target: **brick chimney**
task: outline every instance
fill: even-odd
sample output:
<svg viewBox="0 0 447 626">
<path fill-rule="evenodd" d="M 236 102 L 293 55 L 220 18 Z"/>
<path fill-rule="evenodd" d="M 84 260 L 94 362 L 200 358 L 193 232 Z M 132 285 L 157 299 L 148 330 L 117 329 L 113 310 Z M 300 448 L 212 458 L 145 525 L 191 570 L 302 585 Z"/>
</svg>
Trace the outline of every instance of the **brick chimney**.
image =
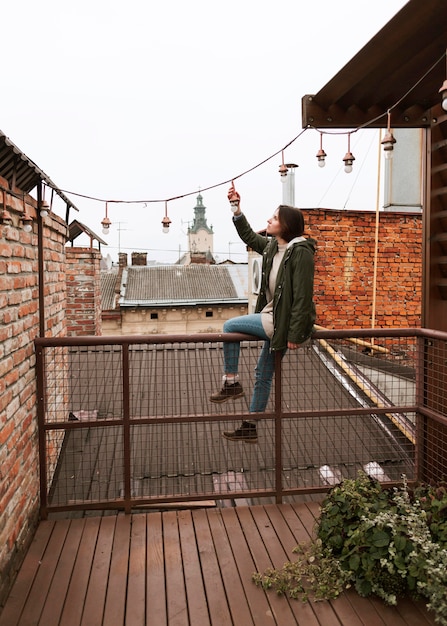
<svg viewBox="0 0 447 626">
<path fill-rule="evenodd" d="M 147 264 L 147 253 L 137 252 L 132 252 L 132 266 L 146 266 Z"/>
</svg>

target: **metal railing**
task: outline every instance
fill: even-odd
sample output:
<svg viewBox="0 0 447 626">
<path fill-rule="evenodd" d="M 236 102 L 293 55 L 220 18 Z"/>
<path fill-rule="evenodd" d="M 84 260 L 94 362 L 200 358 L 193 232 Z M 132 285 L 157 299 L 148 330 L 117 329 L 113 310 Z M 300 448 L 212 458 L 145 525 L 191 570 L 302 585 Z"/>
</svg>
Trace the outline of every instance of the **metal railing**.
<svg viewBox="0 0 447 626">
<path fill-rule="evenodd" d="M 250 336 L 223 334 L 48 338 L 36 339 L 41 500 L 42 518 L 54 511 L 105 509 L 122 509 L 127 512 L 137 507 L 190 506 L 193 502 L 223 506 L 272 500 L 278 502 L 324 491 L 344 477 L 353 477 L 361 468 L 385 483 L 396 484 L 404 473 L 410 481 L 442 479 L 447 458 L 447 409 L 446 392 L 447 334 L 418 329 L 317 331 L 307 347 L 276 358 L 274 384 L 265 413 L 249 414 L 249 403 L 261 342 Z M 210 403 L 209 396 L 222 385 L 222 341 L 241 340 L 240 377 L 246 397 L 221 404 Z M 258 441 L 254 443 L 227 441 L 221 433 L 236 428 L 243 420 L 257 418 Z"/>
</svg>

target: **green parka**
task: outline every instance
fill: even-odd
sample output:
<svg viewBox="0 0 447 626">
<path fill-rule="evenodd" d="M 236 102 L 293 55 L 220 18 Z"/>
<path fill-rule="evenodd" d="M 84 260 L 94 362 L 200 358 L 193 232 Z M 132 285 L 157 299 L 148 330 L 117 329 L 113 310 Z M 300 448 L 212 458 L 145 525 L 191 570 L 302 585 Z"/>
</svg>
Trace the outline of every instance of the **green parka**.
<svg viewBox="0 0 447 626">
<path fill-rule="evenodd" d="M 274 331 L 271 341 L 271 350 L 282 350 L 287 348 L 287 342 L 302 344 L 311 335 L 316 316 L 313 294 L 315 241 L 308 238 L 294 243 L 287 248 L 277 274 L 276 284 L 273 300 L 273 313 Z M 245 216 L 241 214 L 233 220 L 239 236 L 252 249 L 262 255 L 262 273 L 259 293 L 256 305 L 255 312 L 259 313 L 267 304 L 266 290 L 274 256 L 278 250 L 277 240 L 254 232 Z"/>
</svg>

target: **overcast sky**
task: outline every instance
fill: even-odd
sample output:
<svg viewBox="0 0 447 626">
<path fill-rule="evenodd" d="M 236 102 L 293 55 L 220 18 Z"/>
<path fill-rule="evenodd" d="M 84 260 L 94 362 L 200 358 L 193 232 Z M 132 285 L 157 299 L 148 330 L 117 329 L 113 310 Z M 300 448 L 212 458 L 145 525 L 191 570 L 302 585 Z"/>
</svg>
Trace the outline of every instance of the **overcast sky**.
<svg viewBox="0 0 447 626">
<path fill-rule="evenodd" d="M 375 210 L 379 131 L 360 131 L 351 138 L 351 149 L 356 157 L 354 171 L 348 175 L 342 171 L 347 136 L 325 135 L 324 148 L 328 155 L 326 168 L 318 168 L 315 155 L 319 147 L 319 133 L 308 129 L 301 135 L 301 97 L 318 91 L 406 4 L 406 0 L 378 0 L 371 12 L 362 0 L 320 0 L 314 4 L 290 0 L 228 0 L 224 3 L 210 0 L 129 0 L 125 3 L 114 0 L 18 0 L 2 6 L 0 129 L 73 200 L 80 212 L 70 214 L 103 237 L 100 224 L 105 212 L 105 199 L 126 201 L 108 204 L 112 227 L 103 252 L 116 261 L 118 251 L 148 251 L 148 258 L 173 263 L 186 248 L 188 223 L 193 219 L 197 193 L 202 192 L 208 223 L 214 230 L 214 251 L 222 261 L 230 254 L 233 261 L 245 260 L 244 245 L 238 243 L 227 200 L 227 181 L 235 177 L 244 210 L 255 229 L 261 228 L 283 197 L 278 169 L 282 155 L 269 158 L 299 136 L 285 152 L 285 161 L 299 164 L 295 177 L 295 205 L 300 206 Z M 168 214 L 172 222 L 169 235 L 160 232 L 166 199 L 181 197 L 168 202 Z"/>
</svg>

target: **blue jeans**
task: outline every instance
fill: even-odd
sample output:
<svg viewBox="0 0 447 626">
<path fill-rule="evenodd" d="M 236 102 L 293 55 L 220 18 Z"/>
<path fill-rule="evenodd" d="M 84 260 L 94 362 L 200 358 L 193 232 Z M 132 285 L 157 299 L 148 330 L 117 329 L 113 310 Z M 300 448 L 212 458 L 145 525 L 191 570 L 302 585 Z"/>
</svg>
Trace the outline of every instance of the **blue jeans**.
<svg viewBox="0 0 447 626">
<path fill-rule="evenodd" d="M 270 394 L 271 386 L 274 373 L 275 357 L 275 352 L 270 351 L 270 341 L 264 330 L 261 318 L 261 314 L 257 313 L 233 318 L 226 321 L 223 326 L 224 332 L 230 332 L 247 334 L 256 336 L 265 341 L 255 369 L 255 383 L 250 408 L 250 413 L 262 412 L 265 410 Z M 224 366 L 224 370 L 226 374 L 234 374 L 238 373 L 238 367 L 240 351 L 240 342 L 223 342 Z"/>
</svg>

